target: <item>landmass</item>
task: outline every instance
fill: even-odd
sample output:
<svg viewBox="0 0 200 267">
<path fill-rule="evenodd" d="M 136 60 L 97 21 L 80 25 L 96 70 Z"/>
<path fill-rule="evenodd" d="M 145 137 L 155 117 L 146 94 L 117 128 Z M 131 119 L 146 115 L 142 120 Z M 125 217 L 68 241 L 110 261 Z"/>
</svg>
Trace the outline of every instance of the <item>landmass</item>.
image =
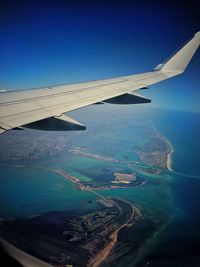
<svg viewBox="0 0 200 267">
<path fill-rule="evenodd" d="M 124 228 L 142 220 L 142 216 L 139 210 L 134 205 L 119 198 L 104 198 L 96 199 L 100 205 L 98 209 L 89 213 L 78 216 L 71 216 L 66 212 L 58 212 L 41 215 L 28 219 L 18 219 L 5 221 L 1 221 L 0 234 L 7 240 L 24 251 L 30 253 L 34 256 L 38 257 L 43 260 L 50 263 L 54 266 L 67 266 L 98 267 L 106 259 L 116 244 L 118 237 L 118 233 Z M 23 242 L 20 242 L 22 235 L 23 237 Z"/>
<path fill-rule="evenodd" d="M 79 266 L 97 267 L 106 259 L 118 240 L 118 232 L 129 224 L 141 217 L 140 211 L 132 204 L 121 199 L 115 198 L 107 198 L 96 192 L 97 189 L 126 188 L 144 184 L 145 180 L 138 179 L 135 174 L 115 173 L 113 174 L 114 178 L 110 183 L 102 185 L 95 182 L 82 182 L 78 178 L 67 173 L 63 170 L 56 169 L 22 165 L 11 165 L 0 163 L 0 165 L 21 168 L 31 168 L 44 170 L 54 172 L 66 178 L 74 184 L 74 188 L 81 190 L 88 190 L 95 194 L 98 197 L 97 202 L 104 207 L 91 213 L 77 217 L 64 218 L 62 236 L 66 241 L 65 245 L 63 244 L 60 253 L 65 256 L 61 257 L 61 263 L 65 262 L 72 265 Z M 16 234 L 12 233 L 12 226 L 16 226 L 16 220 L 9 221 L 2 221 L 3 227 L 0 227 L 3 237 L 11 243 L 25 251 L 26 251 L 26 247 L 21 247 L 20 243 L 15 244 L 17 239 L 13 240 L 11 236 Z M 46 255 L 48 255 L 50 260 L 50 263 L 56 266 L 61 266 L 57 264 L 61 256 L 49 256 L 50 250 L 47 254 L 41 246 L 40 248 L 41 252 L 34 248 L 31 248 L 31 255 L 38 257 L 39 252 L 39 257 L 43 260 L 48 261 Z M 56 237 L 56 241 L 49 237 L 53 234 L 48 232 L 46 238 L 51 242 L 48 246 L 52 252 L 55 244 L 58 251 L 57 247 L 62 238 Z M 17 235 L 21 234 L 21 226 L 23 231 L 28 226 L 17 222 Z M 9 235 L 5 235 L 4 225 L 9 226 Z M 37 220 L 41 216 L 36 216 L 36 218 L 32 218 L 27 222 Z M 39 242 L 45 242 L 43 237 L 38 237 L 43 239 Z M 31 232 L 35 225 L 31 225 Z M 34 235 L 38 235 L 38 228 Z M 86 262 L 81 266 L 80 262 Z M 63 245 L 65 249 L 65 255 L 63 250 Z M 69 251 L 69 256 L 67 253 L 67 248 Z M 72 245 L 76 245 L 76 249 Z M 49 227 L 47 223 L 46 227 Z"/>
<path fill-rule="evenodd" d="M 68 152 L 82 157 L 95 159 L 96 160 L 104 161 L 108 162 L 117 163 L 127 164 L 129 162 L 127 161 L 118 159 L 106 156 L 90 153 L 85 149 L 87 148 L 79 147 L 74 147 L 76 148 L 68 149 Z"/>
<path fill-rule="evenodd" d="M 136 178 L 136 173 L 130 174 L 118 173 L 114 173 L 115 178 L 112 182 L 112 183 L 119 184 L 129 184 L 133 182 L 134 181 L 136 181 L 137 177 Z"/>
<path fill-rule="evenodd" d="M 156 129 L 154 124 L 152 122 L 151 130 L 149 133 L 151 138 L 149 143 L 144 143 L 141 145 L 133 147 L 133 151 L 140 157 L 141 161 L 145 163 L 146 165 L 152 167 L 148 169 L 147 168 L 143 168 L 143 170 L 149 172 L 149 173 L 158 174 L 164 169 L 166 169 L 170 171 L 172 170 L 172 156 L 174 152 L 173 147 L 169 140 Z"/>
<path fill-rule="evenodd" d="M 161 134 L 155 129 L 153 131 L 153 136 L 151 139 L 151 143 L 146 143 L 139 145 L 133 147 L 133 152 L 140 158 L 141 162 L 145 163 L 146 166 L 141 166 L 140 162 L 133 160 L 117 159 L 117 158 L 100 155 L 88 152 L 86 148 L 76 147 L 72 149 L 68 149 L 69 153 L 77 155 L 81 157 L 95 159 L 95 160 L 121 164 L 128 165 L 136 169 L 153 174 L 159 174 L 163 169 L 172 170 L 172 161 L 173 147 L 169 140 Z"/>
<path fill-rule="evenodd" d="M 173 147 L 169 140 L 156 129 L 154 124 L 151 120 L 147 120 L 145 116 L 137 115 L 132 126 L 136 130 L 131 140 L 130 138 L 130 147 L 132 147 L 133 156 L 137 155 L 140 161 L 129 158 L 119 158 L 114 156 L 115 154 L 114 150 L 124 141 L 122 137 L 118 136 L 113 136 L 113 139 L 117 141 L 116 146 L 111 147 L 111 157 L 105 148 L 102 149 L 106 152 L 102 152 L 97 149 L 98 153 L 90 153 L 90 144 L 95 141 L 93 139 L 96 135 L 93 131 L 89 132 L 84 138 L 84 147 L 81 141 L 77 141 L 78 146 L 74 140 L 74 136 L 76 136 L 75 140 L 79 140 L 80 133 L 75 132 L 74 134 L 58 132 L 45 132 L 30 130 L 30 129 L 23 131 L 13 131 L 1 136 L 0 141 L 1 150 L 0 153 L 0 162 L 4 162 L 24 160 L 36 160 L 47 157 L 54 157 L 66 151 L 70 154 L 73 154 L 85 158 L 89 158 L 110 163 L 127 165 L 137 167 L 145 172 L 156 174 L 160 173 L 164 169 L 171 171 L 172 167 L 172 161 Z M 122 130 L 125 126 L 125 123 L 123 119 L 123 124 L 118 127 Z M 148 168 L 141 166 L 141 163 L 145 164 Z M 108 119 L 106 125 L 111 123 Z M 97 123 L 95 120 L 94 125 Z"/>
</svg>

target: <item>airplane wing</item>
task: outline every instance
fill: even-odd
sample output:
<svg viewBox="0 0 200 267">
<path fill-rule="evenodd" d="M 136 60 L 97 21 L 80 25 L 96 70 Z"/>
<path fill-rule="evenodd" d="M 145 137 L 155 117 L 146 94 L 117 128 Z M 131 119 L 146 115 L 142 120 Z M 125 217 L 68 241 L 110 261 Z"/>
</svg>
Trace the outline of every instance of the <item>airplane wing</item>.
<svg viewBox="0 0 200 267">
<path fill-rule="evenodd" d="M 81 130 L 85 129 L 85 126 L 66 115 L 64 113 L 86 106 L 97 103 L 101 103 L 130 104 L 150 102 L 150 100 L 135 93 L 135 91 L 149 86 L 153 84 L 180 74 L 184 71 L 198 47 L 200 43 L 200 32 L 197 32 L 192 39 L 169 59 L 164 63 L 158 65 L 153 71 L 140 74 L 126 76 L 103 80 L 94 81 L 75 84 L 71 84 L 42 88 L 18 91 L 13 91 L 0 93 L 0 133 L 13 129 L 22 129 L 19 127 L 28 127 L 37 129 L 52 130 Z"/>
</svg>

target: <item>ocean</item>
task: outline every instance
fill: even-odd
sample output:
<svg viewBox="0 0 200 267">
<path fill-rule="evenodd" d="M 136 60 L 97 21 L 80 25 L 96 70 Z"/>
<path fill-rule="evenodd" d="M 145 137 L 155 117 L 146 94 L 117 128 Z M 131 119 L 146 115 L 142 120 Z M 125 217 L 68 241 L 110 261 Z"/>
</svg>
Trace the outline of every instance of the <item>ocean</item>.
<svg viewBox="0 0 200 267">
<path fill-rule="evenodd" d="M 128 267 L 138 266 L 163 267 L 168 266 L 172 267 L 199 266 L 200 244 L 200 229 L 199 225 L 200 213 L 200 166 L 199 162 L 200 140 L 200 114 L 188 113 L 177 111 L 153 110 L 153 120 L 156 127 L 172 144 L 174 149 L 172 172 L 166 171 L 158 175 L 146 175 L 147 183 L 143 186 L 137 188 L 109 190 L 99 192 L 106 196 L 119 197 L 132 202 L 138 207 L 145 216 L 158 226 L 155 231 L 141 246 L 133 257 L 131 251 L 119 260 L 116 267 L 123 266 L 124 261 Z M 90 192 L 76 190 L 70 182 L 57 174 L 44 170 L 1 167 L 0 208 L 0 218 L 26 218 L 47 212 L 67 210 L 75 214 L 87 212 L 96 208 L 95 195 Z M 86 136 L 86 143 L 91 149 L 93 153 L 103 151 L 112 156 L 114 150 L 119 158 L 126 156 L 131 158 L 131 145 L 130 140 L 140 135 L 136 130 L 122 127 L 118 129 L 117 134 L 112 135 L 107 128 L 103 130 L 94 136 L 91 128 L 91 135 Z M 61 168 L 67 171 L 83 180 L 88 180 L 87 176 L 80 173 L 79 170 L 101 174 L 100 169 L 107 170 L 123 169 L 124 166 L 88 159 L 72 156 L 65 151 L 54 158 L 46 158 L 34 162 L 34 166 Z M 121 116 L 122 124 L 130 122 L 130 117 Z M 112 142 L 110 148 L 106 142 L 108 136 Z M 84 145 L 84 137 L 78 141 L 78 145 Z M 133 160 L 138 159 L 133 154 Z M 92 139 L 94 142 L 96 146 L 92 145 Z M 32 164 L 29 160 L 28 165 Z"/>
<path fill-rule="evenodd" d="M 173 200 L 173 204 L 176 209 L 174 217 L 164 230 L 159 238 L 160 240 L 151 255 L 147 257 L 148 266 L 175 266 L 182 266 L 199 266 L 200 262 L 200 229 L 199 225 L 200 213 L 200 166 L 199 162 L 200 140 L 200 114 L 189 113 L 177 111 L 160 111 L 156 117 L 155 122 L 157 129 L 165 135 L 171 142 L 174 148 L 173 163 L 172 167 L 173 171 L 170 175 L 171 177 L 170 188 Z"/>
</svg>

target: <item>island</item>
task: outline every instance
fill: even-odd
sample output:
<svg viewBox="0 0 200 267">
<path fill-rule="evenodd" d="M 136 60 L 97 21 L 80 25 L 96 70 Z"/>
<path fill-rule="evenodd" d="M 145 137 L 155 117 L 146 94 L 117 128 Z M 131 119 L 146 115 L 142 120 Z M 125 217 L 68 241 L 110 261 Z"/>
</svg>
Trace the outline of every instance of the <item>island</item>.
<svg viewBox="0 0 200 267">
<path fill-rule="evenodd" d="M 78 178 L 64 171 L 65 170 L 50 169 L 50 170 L 59 174 L 63 176 L 69 180 L 74 184 L 74 188 L 80 190 L 91 190 L 89 191 L 96 190 L 114 189 L 121 188 L 127 188 L 139 186 L 144 185 L 147 179 L 143 178 L 137 177 L 135 173 L 131 174 L 121 173 L 113 173 L 114 179 L 110 181 L 103 181 L 103 177 L 101 182 L 97 181 L 86 182 L 82 181 Z"/>
</svg>

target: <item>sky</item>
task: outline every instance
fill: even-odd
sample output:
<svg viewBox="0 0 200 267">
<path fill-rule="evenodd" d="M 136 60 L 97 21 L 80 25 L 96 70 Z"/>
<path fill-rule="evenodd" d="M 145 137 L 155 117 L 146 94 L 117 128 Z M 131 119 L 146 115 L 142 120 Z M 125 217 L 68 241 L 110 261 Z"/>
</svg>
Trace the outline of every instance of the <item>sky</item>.
<svg viewBox="0 0 200 267">
<path fill-rule="evenodd" d="M 90 1 L 63 1 L 59 0 L 53 1 L 38 0 L 22 1 L 1 0 L 0 13 L 0 90 L 14 90 L 66 83 L 70 83 L 114 77 L 149 71 L 168 57 L 195 34 L 194 33 L 200 30 L 200 8 L 197 1 L 142 1 Z M 185 73 L 172 79 L 151 86 L 149 90 L 145 90 L 138 92 L 151 98 L 153 107 L 158 107 L 195 112 L 200 112 L 199 102 L 200 98 L 200 48 Z"/>
</svg>

